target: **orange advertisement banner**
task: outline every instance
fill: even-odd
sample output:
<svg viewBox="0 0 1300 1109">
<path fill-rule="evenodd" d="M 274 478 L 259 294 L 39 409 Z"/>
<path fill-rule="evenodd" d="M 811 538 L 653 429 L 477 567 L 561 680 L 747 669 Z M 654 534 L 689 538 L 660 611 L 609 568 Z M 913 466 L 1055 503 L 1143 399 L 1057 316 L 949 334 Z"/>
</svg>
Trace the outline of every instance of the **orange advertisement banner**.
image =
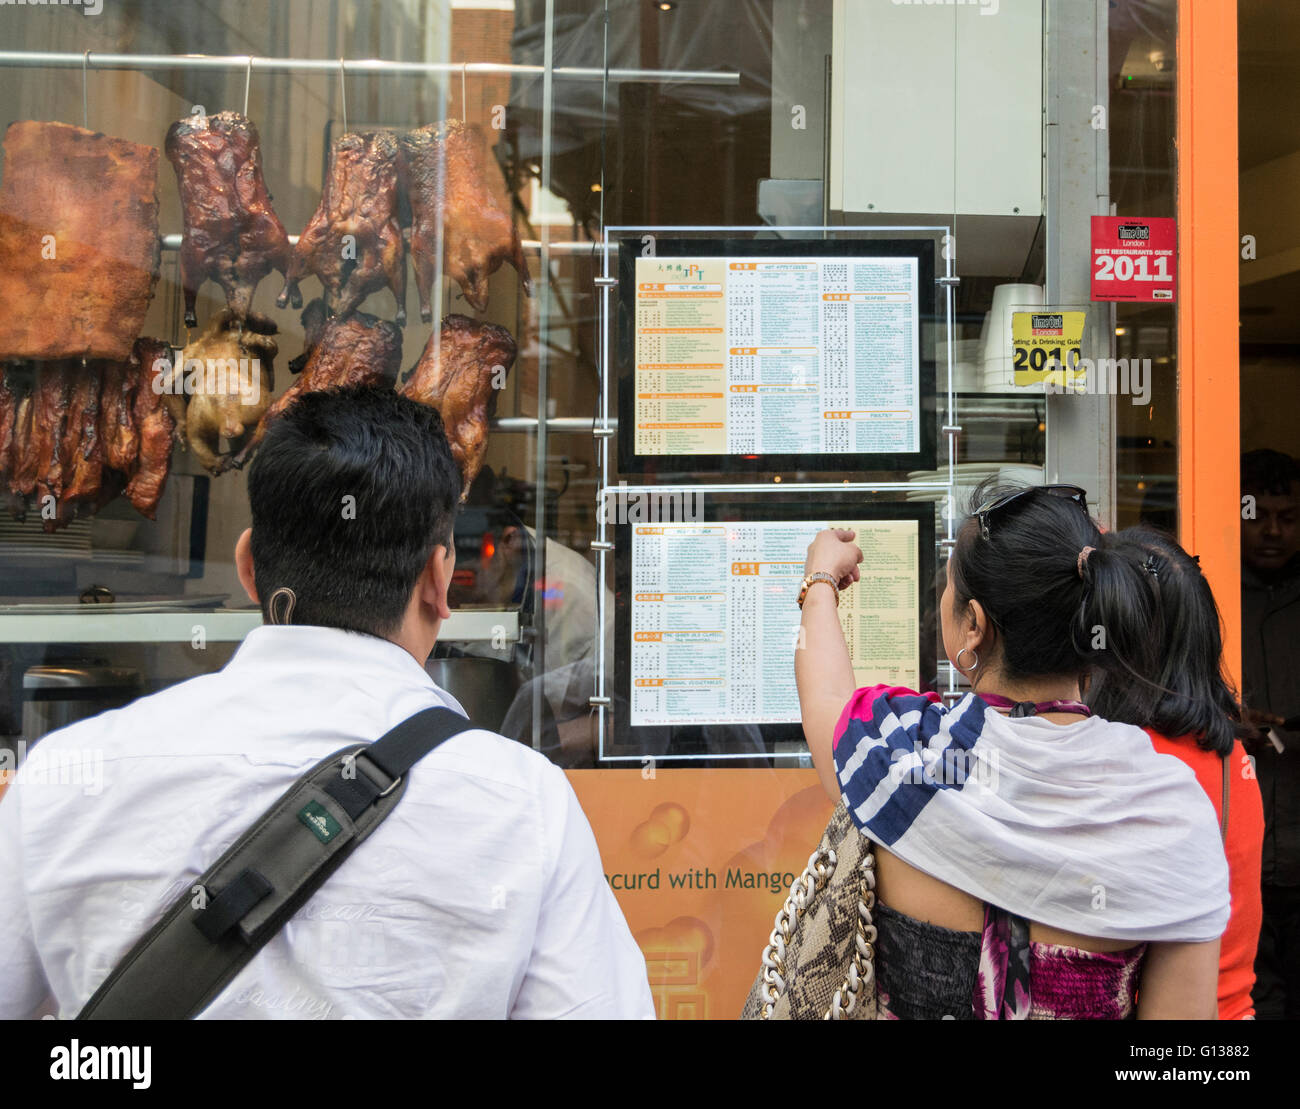
<svg viewBox="0 0 1300 1109">
<path fill-rule="evenodd" d="M 662 1019 L 736 1019 L 759 968 L 761 954 L 792 879 L 802 872 L 824 829 L 833 806 L 811 769 L 651 769 L 640 770 L 576 770 L 566 772 L 595 834 L 607 879 L 646 958 L 657 1014 Z"/>
</svg>

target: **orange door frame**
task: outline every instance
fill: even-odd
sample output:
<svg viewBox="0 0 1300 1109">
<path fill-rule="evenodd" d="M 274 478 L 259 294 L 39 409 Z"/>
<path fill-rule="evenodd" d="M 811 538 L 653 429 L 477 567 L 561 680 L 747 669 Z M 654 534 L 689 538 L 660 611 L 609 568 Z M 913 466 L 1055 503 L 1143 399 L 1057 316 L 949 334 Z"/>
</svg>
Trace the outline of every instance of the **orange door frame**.
<svg viewBox="0 0 1300 1109">
<path fill-rule="evenodd" d="M 1239 458 L 1240 454 L 1238 211 L 1238 83 L 1237 0 L 1179 0 L 1177 53 L 1179 274 L 1178 353 L 1179 430 L 1178 485 L 1180 539 L 1185 548 L 1198 555 L 1223 616 L 1225 666 L 1238 683 L 1241 675 L 1240 518 Z"/>
</svg>

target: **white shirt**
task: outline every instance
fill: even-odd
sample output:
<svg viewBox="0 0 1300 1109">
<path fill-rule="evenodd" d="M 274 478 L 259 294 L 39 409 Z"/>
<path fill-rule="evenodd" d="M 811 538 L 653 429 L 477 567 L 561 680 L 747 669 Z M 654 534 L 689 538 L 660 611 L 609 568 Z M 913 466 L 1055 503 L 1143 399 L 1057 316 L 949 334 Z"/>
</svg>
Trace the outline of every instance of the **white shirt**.
<svg viewBox="0 0 1300 1109">
<path fill-rule="evenodd" d="M 374 739 L 422 708 L 443 705 L 464 712 L 403 648 L 382 639 L 317 626 L 265 627 L 253 630 L 224 670 L 196 678 L 49 735 L 35 745 L 0 806 L 0 1019 L 31 1017 L 51 995 L 61 1017 L 74 1017 L 122 955 L 296 778 L 339 747 Z M 392 813 L 204 1011 L 204 1018 L 653 1018 L 645 963 L 603 875 L 592 831 L 563 772 L 529 747 L 477 728 L 449 739 L 413 767 L 404 796 Z"/>
</svg>

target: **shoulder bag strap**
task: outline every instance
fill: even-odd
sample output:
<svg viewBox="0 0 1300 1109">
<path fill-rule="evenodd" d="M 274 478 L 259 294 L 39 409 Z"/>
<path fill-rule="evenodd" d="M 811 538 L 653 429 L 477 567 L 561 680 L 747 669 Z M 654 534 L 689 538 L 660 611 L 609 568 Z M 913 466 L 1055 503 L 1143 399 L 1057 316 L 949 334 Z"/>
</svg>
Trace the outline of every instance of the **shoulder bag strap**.
<svg viewBox="0 0 1300 1109">
<path fill-rule="evenodd" d="M 79 1013 L 78 1019 L 187 1019 L 198 1015 L 395 807 L 405 789 L 407 772 L 419 759 L 453 736 L 474 726 L 462 716 L 448 708 L 430 708 L 414 715 L 371 744 L 356 744 L 335 752 L 292 785 L 208 871 L 170 906 L 156 925 L 130 949 Z"/>
</svg>

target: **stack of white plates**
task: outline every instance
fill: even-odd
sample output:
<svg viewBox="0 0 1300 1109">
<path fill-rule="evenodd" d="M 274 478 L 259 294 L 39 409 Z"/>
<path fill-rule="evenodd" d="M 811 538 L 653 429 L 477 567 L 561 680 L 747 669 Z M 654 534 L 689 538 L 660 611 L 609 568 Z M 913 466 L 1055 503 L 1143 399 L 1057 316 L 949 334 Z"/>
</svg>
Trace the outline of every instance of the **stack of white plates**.
<svg viewBox="0 0 1300 1109">
<path fill-rule="evenodd" d="M 73 520 L 68 526 L 51 533 L 45 533 L 39 507 L 29 507 L 24 522 L 14 521 L 7 512 L 0 514 L 0 557 L 19 558 L 41 558 L 49 556 L 69 556 L 88 557 L 91 551 L 90 520 L 84 517 Z"/>
<path fill-rule="evenodd" d="M 984 392 L 1013 391 L 1014 371 L 1011 340 L 1012 334 L 1012 314 L 1016 312 L 1031 311 L 1041 307 L 1044 302 L 1043 286 L 1024 284 L 1003 284 L 995 288 L 991 311 L 986 316 L 981 336 L 983 356 L 981 379 Z"/>
<path fill-rule="evenodd" d="M 981 371 L 978 362 L 962 361 L 953 365 L 953 392 L 958 393 L 977 393 L 983 390 Z M 947 363 L 941 363 L 937 377 L 937 390 L 941 397 L 947 393 Z"/>
<path fill-rule="evenodd" d="M 982 354 L 981 339 L 955 340 L 951 345 L 953 361 L 953 387 L 955 392 L 964 393 L 981 391 L 981 364 Z M 937 376 L 937 389 L 940 394 L 946 393 L 949 350 L 950 343 L 941 340 L 936 346 Z"/>
</svg>

